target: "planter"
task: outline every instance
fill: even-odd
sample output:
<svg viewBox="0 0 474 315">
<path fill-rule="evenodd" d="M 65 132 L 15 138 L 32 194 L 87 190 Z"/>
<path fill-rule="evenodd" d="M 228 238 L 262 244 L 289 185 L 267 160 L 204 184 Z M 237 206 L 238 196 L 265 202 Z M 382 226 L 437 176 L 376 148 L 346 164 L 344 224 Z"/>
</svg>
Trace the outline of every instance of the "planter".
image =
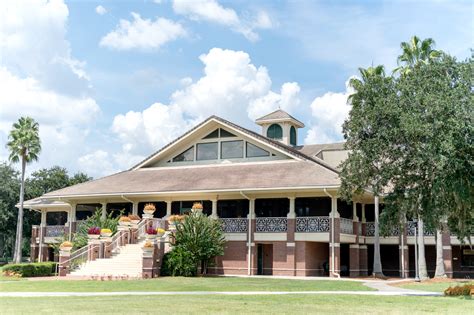
<svg viewBox="0 0 474 315">
<path fill-rule="evenodd" d="M 154 247 L 142 247 L 143 251 L 143 252 L 148 253 L 150 253 L 154 251 Z"/>
<path fill-rule="evenodd" d="M 133 224 L 137 224 L 141 221 L 139 220 L 131 220 L 131 223 Z"/>
<path fill-rule="evenodd" d="M 164 233 L 159 233 L 158 232 L 157 237 L 160 238 L 164 236 Z"/>
<path fill-rule="evenodd" d="M 101 235 L 99 234 L 88 234 L 88 238 L 91 239 L 99 239 Z"/>
<path fill-rule="evenodd" d="M 153 213 L 157 210 L 149 210 L 145 209 L 144 212 L 145 214 L 149 214 L 150 215 L 155 214 Z"/>
<path fill-rule="evenodd" d="M 156 239 L 157 235 L 155 234 L 146 234 L 146 239 L 148 239 L 152 240 Z"/>
<path fill-rule="evenodd" d="M 112 235 L 111 231 L 110 233 L 101 233 L 101 235 L 99 236 L 106 237 L 111 237 Z"/>
<path fill-rule="evenodd" d="M 118 222 L 120 226 L 130 226 L 130 222 L 128 221 L 120 221 Z"/>
</svg>

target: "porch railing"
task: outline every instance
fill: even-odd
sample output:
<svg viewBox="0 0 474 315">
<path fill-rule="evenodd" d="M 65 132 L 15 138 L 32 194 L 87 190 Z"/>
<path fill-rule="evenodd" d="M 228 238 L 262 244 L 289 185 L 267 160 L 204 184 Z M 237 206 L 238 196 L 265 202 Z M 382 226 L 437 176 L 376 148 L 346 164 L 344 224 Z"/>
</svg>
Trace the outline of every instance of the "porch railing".
<svg viewBox="0 0 474 315">
<path fill-rule="evenodd" d="M 222 228 L 225 233 L 246 233 L 248 230 L 248 219 L 244 218 L 221 218 L 220 221 L 222 225 Z"/>
<path fill-rule="evenodd" d="M 316 216 L 314 217 L 296 217 L 296 232 L 321 233 L 329 232 L 330 228 L 330 218 L 327 216 Z"/>
<path fill-rule="evenodd" d="M 261 218 L 256 218 L 256 232 L 263 232 L 276 233 L 287 232 L 288 228 L 287 219 L 286 217 L 259 217 Z"/>
<path fill-rule="evenodd" d="M 46 225 L 45 237 L 60 237 L 64 235 L 66 231 L 66 227 L 63 225 L 48 225 L 47 227 Z"/>
<path fill-rule="evenodd" d="M 407 235 L 409 236 L 413 236 L 415 235 L 415 231 L 416 223 L 413 221 L 408 221 L 407 224 L 408 226 L 407 231 Z M 424 236 L 434 236 L 435 234 L 434 232 L 429 230 L 424 227 Z"/>
<path fill-rule="evenodd" d="M 69 259 L 65 261 L 61 262 L 56 265 L 56 271 L 57 275 L 59 273 L 59 269 L 63 268 L 63 266 L 69 266 L 69 272 L 77 268 L 88 261 L 89 250 L 93 251 L 94 249 L 98 247 L 100 248 L 100 244 L 95 244 L 91 246 L 87 245 L 83 246 L 83 247 L 78 249 L 75 251 L 71 252 Z"/>
<path fill-rule="evenodd" d="M 353 234 L 353 223 L 352 219 L 342 218 L 340 218 L 340 232 L 346 234 Z"/>
</svg>

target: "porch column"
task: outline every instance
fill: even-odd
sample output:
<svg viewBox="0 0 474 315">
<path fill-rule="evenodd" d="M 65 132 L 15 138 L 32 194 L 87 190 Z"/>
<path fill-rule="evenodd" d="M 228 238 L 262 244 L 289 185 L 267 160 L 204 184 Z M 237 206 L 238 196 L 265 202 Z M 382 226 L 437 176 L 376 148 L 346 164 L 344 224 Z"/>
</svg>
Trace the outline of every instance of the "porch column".
<svg viewBox="0 0 474 315">
<path fill-rule="evenodd" d="M 407 239 L 407 225 L 406 220 L 402 223 L 401 227 L 399 239 L 399 244 L 400 242 L 399 249 L 399 265 L 400 271 L 399 269 L 400 277 L 403 278 L 408 278 L 409 276 L 409 253 Z"/>
<path fill-rule="evenodd" d="M 76 221 L 76 203 L 71 203 L 70 205 L 70 209 L 68 213 L 68 217 L 69 235 L 69 240 L 73 239 L 72 238 L 73 233 L 75 233 L 77 224 Z"/>
<path fill-rule="evenodd" d="M 256 247 L 254 243 L 254 235 L 256 222 L 255 209 L 255 198 L 251 198 L 249 201 L 248 227 L 247 248 L 248 252 L 247 255 L 248 275 L 255 275 L 256 273 L 257 258 Z"/>
<path fill-rule="evenodd" d="M 360 268 L 359 247 L 359 224 L 357 214 L 357 203 L 353 201 L 353 233 L 356 237 L 355 238 L 355 244 L 350 244 L 349 254 L 350 276 L 351 277 L 355 277 L 359 276 L 360 272 Z"/>
<path fill-rule="evenodd" d="M 330 265 L 330 271 L 331 269 L 330 276 L 333 277 L 339 275 L 340 271 L 340 216 L 337 209 L 337 197 L 331 197 L 331 211 L 330 215 L 331 219 L 330 252 L 330 258 L 329 256 Z"/>
<path fill-rule="evenodd" d="M 107 209 L 106 211 L 107 206 L 107 202 L 103 202 L 101 203 L 102 207 L 102 219 L 106 219 L 107 213 Z"/>
<path fill-rule="evenodd" d="M 217 207 L 217 199 L 213 199 L 211 200 L 212 204 L 212 210 L 211 217 L 216 219 L 218 218 Z"/>
<path fill-rule="evenodd" d="M 368 274 L 368 260 L 367 245 L 361 245 L 360 243 L 359 248 L 359 265 L 360 273 L 359 271 L 360 276 L 367 276 Z M 366 233 L 366 225 L 365 208 L 365 204 L 361 204 L 361 235 L 359 235 L 359 240 L 361 240 L 361 237 L 365 237 Z"/>
<path fill-rule="evenodd" d="M 47 245 L 44 244 L 44 240 L 46 232 L 47 218 L 47 211 L 45 210 L 41 210 L 41 220 L 40 227 L 39 250 L 39 254 L 38 261 L 41 262 L 46 261 L 46 257 Z"/>
<path fill-rule="evenodd" d="M 287 216 L 287 237 L 286 252 L 287 268 L 291 270 L 288 271 L 288 275 L 292 276 L 296 276 L 296 249 L 295 238 L 296 222 L 295 201 L 295 197 L 293 196 L 288 197 L 289 201 L 289 212 Z"/>
<path fill-rule="evenodd" d="M 138 215 L 138 202 L 136 201 L 132 203 L 132 214 L 134 215 Z"/>
<path fill-rule="evenodd" d="M 446 227 L 442 232 L 443 257 L 446 276 L 449 278 L 453 278 L 452 256 L 452 248 L 450 238 L 450 232 L 449 232 Z"/>
</svg>

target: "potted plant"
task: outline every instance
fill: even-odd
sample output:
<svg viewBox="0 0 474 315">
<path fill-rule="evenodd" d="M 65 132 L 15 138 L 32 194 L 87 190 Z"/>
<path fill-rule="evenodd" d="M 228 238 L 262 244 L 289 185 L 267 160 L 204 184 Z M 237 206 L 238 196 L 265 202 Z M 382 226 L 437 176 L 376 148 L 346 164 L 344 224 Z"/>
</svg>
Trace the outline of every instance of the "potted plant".
<svg viewBox="0 0 474 315">
<path fill-rule="evenodd" d="M 120 217 L 119 221 L 119 225 L 122 226 L 129 226 L 131 223 L 131 219 L 127 216 L 123 216 L 121 217 Z"/>
<path fill-rule="evenodd" d="M 145 205 L 144 209 L 144 213 L 147 214 L 152 215 L 156 210 L 156 208 L 154 204 L 150 203 L 149 203 Z"/>
<path fill-rule="evenodd" d="M 129 214 L 128 217 L 130 220 L 132 224 L 138 224 L 140 221 L 140 217 L 137 215 L 133 214 Z"/>
<path fill-rule="evenodd" d="M 101 230 L 100 227 L 90 227 L 87 232 L 89 240 L 90 239 L 97 239 L 99 238 L 101 234 Z"/>
<path fill-rule="evenodd" d="M 100 231 L 100 235 L 103 237 L 108 237 L 112 236 L 112 231 L 110 229 L 104 228 L 106 229 L 101 229 Z"/>
<path fill-rule="evenodd" d="M 184 220 L 185 216 L 183 215 L 172 215 L 168 218 L 169 226 L 170 230 L 175 230 L 176 228 L 177 223 L 178 223 Z"/>
<path fill-rule="evenodd" d="M 165 230 L 161 228 L 157 228 L 156 230 L 158 237 L 162 237 L 165 233 Z"/>
<path fill-rule="evenodd" d="M 148 227 L 146 230 L 146 238 L 149 239 L 155 239 L 157 235 L 157 230 L 152 227 Z"/>
<path fill-rule="evenodd" d="M 144 252 L 148 253 L 153 252 L 154 246 L 154 245 L 151 241 L 147 240 L 142 248 Z"/>
<path fill-rule="evenodd" d="M 65 241 L 61 243 L 59 247 L 60 251 L 60 256 L 69 256 L 71 251 L 73 247 L 73 243 L 69 241 Z"/>
<path fill-rule="evenodd" d="M 195 202 L 192 207 L 191 211 L 194 212 L 202 212 L 203 210 L 203 205 L 199 202 Z"/>
</svg>

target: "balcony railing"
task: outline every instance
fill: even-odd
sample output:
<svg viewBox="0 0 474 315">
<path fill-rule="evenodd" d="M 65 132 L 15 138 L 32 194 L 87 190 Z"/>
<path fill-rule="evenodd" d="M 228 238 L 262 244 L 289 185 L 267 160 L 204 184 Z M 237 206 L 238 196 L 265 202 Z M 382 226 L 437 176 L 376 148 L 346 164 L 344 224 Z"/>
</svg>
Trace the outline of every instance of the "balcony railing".
<svg viewBox="0 0 474 315">
<path fill-rule="evenodd" d="M 296 232 L 319 233 L 329 232 L 330 226 L 330 220 L 328 216 L 318 216 L 314 217 L 296 217 Z"/>
<path fill-rule="evenodd" d="M 256 232 L 267 232 L 274 233 L 287 232 L 288 228 L 287 219 L 286 217 L 259 217 L 261 218 L 256 218 Z"/>
<path fill-rule="evenodd" d="M 64 235 L 66 231 L 66 227 L 63 225 L 48 225 L 50 226 L 46 226 L 45 237 L 60 237 Z"/>
<path fill-rule="evenodd" d="M 246 233 L 248 230 L 248 219 L 244 218 L 221 218 L 220 221 L 222 225 L 222 228 L 225 233 Z"/>
<path fill-rule="evenodd" d="M 353 223 L 352 219 L 340 218 L 340 232 L 346 234 L 353 234 Z"/>
<path fill-rule="evenodd" d="M 408 221 L 407 226 L 408 224 L 407 235 L 409 236 L 413 236 L 415 235 L 415 231 L 416 223 L 413 221 Z M 424 236 L 434 236 L 434 232 L 432 231 L 427 230 L 425 226 L 424 231 Z"/>
<path fill-rule="evenodd" d="M 366 225 L 366 236 L 374 236 L 375 234 L 375 223 L 373 222 L 367 222 Z"/>
</svg>

